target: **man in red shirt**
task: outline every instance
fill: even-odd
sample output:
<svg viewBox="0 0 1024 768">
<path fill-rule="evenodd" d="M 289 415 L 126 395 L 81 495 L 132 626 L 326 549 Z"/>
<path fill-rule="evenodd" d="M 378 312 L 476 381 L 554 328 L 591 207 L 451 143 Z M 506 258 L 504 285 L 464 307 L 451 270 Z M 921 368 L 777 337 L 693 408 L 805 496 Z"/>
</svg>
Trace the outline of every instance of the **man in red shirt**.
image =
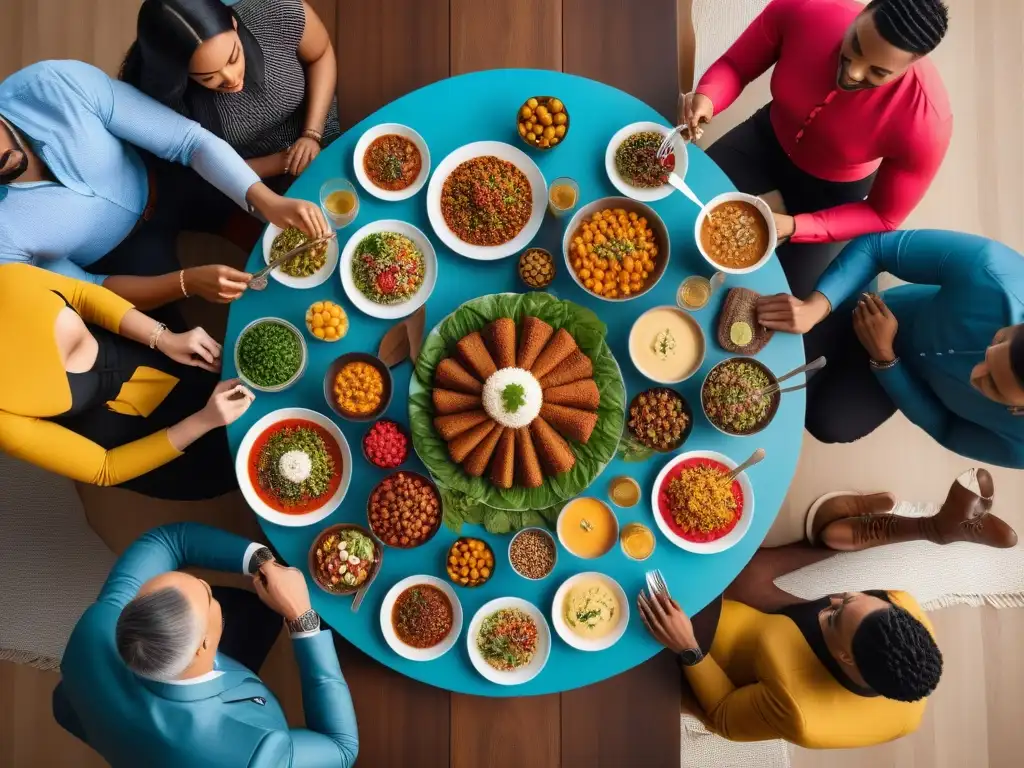
<svg viewBox="0 0 1024 768">
<path fill-rule="evenodd" d="M 942 41 L 948 25 L 947 7 L 939 0 L 873 0 L 866 7 L 853 0 L 773 0 L 723 56 L 708 69 L 693 93 L 684 96 L 683 119 L 695 134 L 699 125 L 729 107 L 745 86 L 775 64 L 771 81 L 772 101 L 709 148 L 708 153 L 742 192 L 765 196 L 772 205 L 781 243 L 778 254 L 795 297 L 806 298 L 845 242 L 859 235 L 897 229 L 925 194 L 945 155 L 951 137 L 952 118 L 945 89 L 934 66 L 924 58 Z"/>
</svg>

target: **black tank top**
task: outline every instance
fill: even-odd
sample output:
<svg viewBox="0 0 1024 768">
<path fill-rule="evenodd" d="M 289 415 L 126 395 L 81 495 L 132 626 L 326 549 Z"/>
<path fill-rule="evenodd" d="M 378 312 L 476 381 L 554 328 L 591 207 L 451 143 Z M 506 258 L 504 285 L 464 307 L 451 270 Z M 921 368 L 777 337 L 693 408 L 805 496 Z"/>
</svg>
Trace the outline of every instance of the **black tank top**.
<svg viewBox="0 0 1024 768">
<path fill-rule="evenodd" d="M 829 651 L 824 638 L 819 621 L 819 613 L 830 604 L 829 598 L 825 597 L 815 601 L 790 606 L 780 609 L 775 613 L 787 616 L 794 622 L 821 663 L 842 686 L 854 694 L 865 697 L 877 697 L 877 693 L 869 688 L 859 685 L 849 678 Z M 864 593 L 892 603 L 889 596 L 885 591 L 868 591 Z"/>
<path fill-rule="evenodd" d="M 87 328 L 96 340 L 98 345 L 97 357 L 89 371 L 83 372 L 66 372 L 72 399 L 71 407 L 61 416 L 73 416 L 102 405 L 116 397 L 122 386 L 133 375 L 137 365 L 129 364 L 126 371 L 120 352 L 125 345 L 131 342 L 103 328 L 87 323 Z M 67 307 L 77 312 L 61 293 L 54 291 L 64 302 Z"/>
</svg>

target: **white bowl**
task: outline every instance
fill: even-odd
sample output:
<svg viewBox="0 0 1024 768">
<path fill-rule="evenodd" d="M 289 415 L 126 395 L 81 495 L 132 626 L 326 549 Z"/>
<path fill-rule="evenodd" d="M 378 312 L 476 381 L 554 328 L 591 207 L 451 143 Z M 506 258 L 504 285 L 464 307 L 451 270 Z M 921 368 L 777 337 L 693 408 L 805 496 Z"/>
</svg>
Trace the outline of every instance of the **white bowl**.
<svg viewBox="0 0 1024 768">
<path fill-rule="evenodd" d="M 336 236 L 327 242 L 326 260 L 323 266 L 311 275 L 306 277 L 295 277 L 283 273 L 279 267 L 273 269 L 269 275 L 287 287 L 306 289 L 317 287 L 327 281 L 338 264 L 339 252 Z M 269 264 L 271 259 L 271 249 L 274 240 L 283 230 L 275 224 L 268 224 L 263 237 L 263 252 L 265 264 Z"/>
<path fill-rule="evenodd" d="M 552 605 L 552 623 L 559 636 L 569 645 L 575 649 L 590 652 L 606 650 L 616 644 L 624 634 L 627 628 L 630 616 L 628 599 L 622 587 L 612 578 L 604 574 L 596 572 L 583 572 L 566 579 L 556 592 Z M 611 633 L 600 639 L 591 640 L 575 635 L 564 620 L 563 603 L 568 593 L 576 584 L 585 579 L 598 579 L 606 583 L 609 588 L 618 598 L 622 612 L 618 625 Z"/>
<path fill-rule="evenodd" d="M 485 679 L 500 685 L 516 685 L 528 682 L 539 674 L 547 662 L 551 648 L 550 630 L 545 618 L 538 608 L 528 601 L 515 597 L 503 597 L 489 601 L 478 610 L 471 621 L 466 635 L 468 652 L 474 667 Z M 500 609 L 517 608 L 530 616 L 536 625 L 538 634 L 536 651 L 530 663 L 516 670 L 507 672 L 498 670 L 488 664 L 476 647 L 477 637 L 484 618 Z"/>
<path fill-rule="evenodd" d="M 706 350 L 706 336 L 700 325 L 689 312 L 684 311 L 675 306 L 667 306 L 653 307 L 640 315 L 632 325 L 628 342 L 629 353 L 634 366 L 640 373 L 650 380 L 660 384 L 669 385 L 677 384 L 690 378 L 700 369 L 704 361 Z M 640 320 L 652 312 L 668 310 L 676 314 L 694 330 L 699 342 L 699 353 L 691 370 L 679 379 L 664 379 L 654 376 L 637 362 L 633 355 L 633 338 Z"/>
<path fill-rule="evenodd" d="M 455 150 L 442 160 L 434 171 L 429 184 L 427 194 L 427 214 L 435 233 L 444 245 L 456 253 L 470 259 L 487 261 L 501 259 L 518 253 L 526 248 L 540 229 L 547 207 L 547 185 L 542 173 L 534 161 L 521 150 L 507 143 L 491 141 L 481 141 L 465 145 Z M 446 224 L 441 209 L 441 194 L 444 183 L 457 166 L 468 160 L 482 156 L 493 156 L 513 164 L 526 175 L 531 187 L 533 208 L 530 219 L 515 238 L 499 246 L 481 246 L 469 244 L 456 236 Z"/>
<path fill-rule="evenodd" d="M 233 356 L 236 373 L 245 385 L 251 389 L 262 392 L 280 392 L 289 388 L 293 385 L 303 376 L 308 364 L 308 350 L 303 333 L 293 324 L 281 318 L 275 317 L 262 317 L 252 321 L 245 326 L 235 339 Z M 251 328 L 265 322 L 276 323 L 287 328 L 297 336 L 300 345 L 301 359 L 300 365 L 297 371 L 287 382 L 274 386 L 262 386 L 254 383 L 244 374 L 239 363 L 239 356 L 240 342 Z"/>
<path fill-rule="evenodd" d="M 756 271 L 769 261 L 777 246 L 777 231 L 771 209 L 761 198 L 743 193 L 737 192 L 727 192 L 719 195 L 708 201 L 703 209 L 699 212 L 695 222 L 694 233 L 697 249 L 705 260 L 715 269 L 724 273 L 733 274 L 746 274 Z M 759 261 L 749 267 L 741 268 L 733 268 L 725 266 L 714 260 L 707 254 L 701 242 L 701 229 L 708 212 L 713 212 L 714 206 L 733 201 L 740 201 L 750 203 L 761 213 L 768 227 L 768 242 L 766 251 Z"/>
<path fill-rule="evenodd" d="M 740 519 L 734 528 L 726 535 L 714 541 L 704 543 L 689 541 L 676 534 L 664 519 L 659 506 L 659 491 L 665 478 L 672 469 L 680 463 L 695 458 L 705 458 L 719 462 L 731 470 L 737 467 L 737 463 L 725 455 L 713 451 L 697 450 L 680 454 L 669 460 L 659 473 L 654 483 L 651 499 L 652 509 L 658 528 L 672 544 L 684 550 L 699 554 L 713 554 L 725 551 L 742 539 L 749 529 L 754 512 L 754 494 L 752 485 L 746 473 L 741 473 L 736 479 L 740 484 L 744 501 Z"/>
<path fill-rule="evenodd" d="M 398 655 L 413 661 L 431 661 L 440 657 L 449 651 L 455 644 L 461 632 L 463 623 L 463 608 L 453 588 L 445 581 L 429 575 L 414 575 L 399 581 L 388 591 L 383 600 L 380 613 L 381 630 L 388 644 Z M 396 634 L 392 624 L 392 611 L 398 596 L 408 588 L 421 584 L 436 587 L 446 595 L 452 607 L 452 626 L 447 636 L 438 644 L 430 648 L 423 649 L 410 646 L 401 641 Z"/>
<path fill-rule="evenodd" d="M 267 414 L 250 427 L 243 438 L 235 458 L 236 477 L 243 496 L 251 508 L 266 521 L 287 527 L 303 527 L 322 521 L 339 507 L 347 492 L 350 483 L 352 470 L 352 455 L 346 439 L 336 424 L 321 413 L 307 409 L 290 407 L 277 410 Z M 252 485 L 249 475 L 249 459 L 254 443 L 265 430 L 276 423 L 292 419 L 301 419 L 315 423 L 329 433 L 338 444 L 342 458 L 341 479 L 337 490 L 321 507 L 303 514 L 286 514 L 273 509 L 263 502 Z"/>
<path fill-rule="evenodd" d="M 670 234 L 662 219 L 651 207 L 630 198 L 613 196 L 598 199 L 579 208 L 571 218 L 563 234 L 562 253 L 566 270 L 573 280 L 588 296 L 609 302 L 621 302 L 630 301 L 649 292 L 663 277 L 667 269 L 671 251 Z M 629 212 L 635 212 L 638 216 L 646 218 L 659 246 L 659 260 L 644 289 L 627 297 L 609 298 L 595 294 L 584 286 L 572 267 L 571 245 L 573 237 L 584 221 L 595 213 L 608 208 L 612 209 L 621 208 Z"/>
<path fill-rule="evenodd" d="M 642 188 L 633 186 L 620 175 L 615 165 L 615 153 L 624 140 L 634 133 L 650 131 L 659 133 L 663 136 L 668 135 L 673 129 L 660 124 L 651 122 L 638 122 L 623 127 L 612 137 L 606 149 L 605 160 L 606 172 L 611 182 L 622 194 L 639 201 L 650 202 L 661 200 L 671 195 L 674 189 L 668 182 L 657 188 Z M 688 165 L 686 142 L 677 133 L 673 146 L 675 158 L 675 168 L 673 172 L 681 178 L 685 178 Z"/>
<path fill-rule="evenodd" d="M 347 296 L 356 308 L 370 316 L 383 319 L 396 319 L 408 316 L 424 305 L 434 289 L 437 278 L 437 259 L 435 250 L 429 239 L 421 230 L 409 223 L 398 220 L 380 220 L 369 223 L 352 234 L 342 251 L 339 270 L 341 282 Z M 352 265 L 356 247 L 365 237 L 378 232 L 393 232 L 407 237 L 417 245 L 424 257 L 425 265 L 424 280 L 417 292 L 407 300 L 398 304 L 384 305 L 374 302 L 362 294 L 355 285 L 352 274 Z"/>
<path fill-rule="evenodd" d="M 420 134 L 410 127 L 396 123 L 383 123 L 367 129 L 362 135 L 355 146 L 353 157 L 354 173 L 364 190 L 377 198 L 387 201 L 398 201 L 407 199 L 418 193 L 426 183 L 430 173 L 431 161 L 428 146 Z M 374 184 L 366 174 L 363 161 L 366 150 L 373 141 L 383 135 L 396 134 L 410 140 L 419 150 L 422 162 L 420 172 L 414 182 L 404 189 L 395 191 L 382 189 Z"/>
</svg>

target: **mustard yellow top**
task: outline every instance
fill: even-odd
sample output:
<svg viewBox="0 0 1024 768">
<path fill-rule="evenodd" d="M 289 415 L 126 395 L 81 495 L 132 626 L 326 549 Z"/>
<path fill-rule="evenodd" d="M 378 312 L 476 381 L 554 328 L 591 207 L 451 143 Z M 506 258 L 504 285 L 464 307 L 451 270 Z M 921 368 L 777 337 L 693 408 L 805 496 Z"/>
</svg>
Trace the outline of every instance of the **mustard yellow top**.
<svg viewBox="0 0 1024 768">
<path fill-rule="evenodd" d="M 56 341 L 55 325 L 58 314 L 66 306 L 58 291 L 86 322 L 118 334 L 122 319 L 133 306 L 107 289 L 24 264 L 0 265 L 0 354 L 5 362 L 0 368 L 0 450 L 36 465 L 79 481 L 99 485 L 115 485 L 139 476 L 166 463 L 180 455 L 168 439 L 166 430 L 109 450 L 46 418 L 68 412 L 72 403 L 70 385 Z M 141 416 L 149 415 L 173 387 L 177 379 L 152 369 L 142 369 L 123 386 L 116 402 L 107 403 L 112 409 Z"/>
<path fill-rule="evenodd" d="M 917 730 L 925 709 L 925 700 L 909 704 L 879 697 L 862 697 L 844 688 L 821 663 L 794 622 L 783 614 L 766 614 L 735 601 L 725 600 L 719 625 L 709 654 L 697 665 L 682 668 L 705 713 L 708 727 L 730 741 L 754 741 L 780 738 L 806 748 L 852 748 L 874 745 L 896 739 Z M 916 601 L 905 592 L 888 592 L 892 603 L 908 610 L 934 634 L 934 630 Z"/>
</svg>

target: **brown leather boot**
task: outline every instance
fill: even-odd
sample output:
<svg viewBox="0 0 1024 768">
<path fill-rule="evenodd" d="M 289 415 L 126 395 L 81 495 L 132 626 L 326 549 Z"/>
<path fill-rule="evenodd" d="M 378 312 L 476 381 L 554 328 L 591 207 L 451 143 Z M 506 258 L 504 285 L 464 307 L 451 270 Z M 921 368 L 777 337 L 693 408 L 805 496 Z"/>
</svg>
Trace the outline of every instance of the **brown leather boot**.
<svg viewBox="0 0 1024 768">
<path fill-rule="evenodd" d="M 933 517 L 920 520 L 921 530 L 928 540 L 941 544 L 965 541 L 1000 548 L 1010 548 L 1016 545 L 1018 538 L 1013 529 L 1003 520 L 991 513 L 994 495 L 994 480 L 986 469 L 973 469 L 962 474 L 952 483 L 946 499 L 939 512 Z"/>
</svg>

